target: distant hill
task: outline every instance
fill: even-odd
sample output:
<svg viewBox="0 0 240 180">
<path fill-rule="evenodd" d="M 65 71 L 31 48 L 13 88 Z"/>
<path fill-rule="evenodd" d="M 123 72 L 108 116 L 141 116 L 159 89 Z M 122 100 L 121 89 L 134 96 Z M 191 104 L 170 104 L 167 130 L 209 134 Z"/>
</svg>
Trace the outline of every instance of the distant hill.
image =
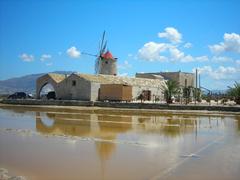
<svg viewBox="0 0 240 180">
<path fill-rule="evenodd" d="M 47 73 L 41 73 L 39 74 L 33 74 L 20 77 L 14 78 L 9 79 L 0 81 L 0 94 L 10 94 L 15 92 L 22 91 L 27 93 L 31 93 L 33 94 L 35 93 L 36 83 L 36 79 L 41 76 Z M 74 72 L 68 71 L 56 71 L 54 72 L 50 72 L 53 73 L 66 74 L 70 74 Z"/>
</svg>

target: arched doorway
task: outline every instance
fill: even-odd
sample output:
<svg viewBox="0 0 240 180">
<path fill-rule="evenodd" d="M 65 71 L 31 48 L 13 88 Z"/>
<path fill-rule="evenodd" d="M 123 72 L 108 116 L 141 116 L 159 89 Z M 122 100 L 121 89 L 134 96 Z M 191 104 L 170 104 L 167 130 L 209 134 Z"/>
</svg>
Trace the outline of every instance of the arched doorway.
<svg viewBox="0 0 240 180">
<path fill-rule="evenodd" d="M 41 93 L 45 91 L 51 92 L 47 90 L 52 90 L 52 94 L 51 96 L 52 98 L 55 94 L 55 98 L 58 99 L 58 92 L 59 90 L 58 83 L 62 81 L 65 77 L 66 76 L 54 74 L 45 74 L 37 79 L 36 86 L 36 95 L 37 99 L 40 99 L 41 97 Z M 43 89 L 44 91 L 42 91 Z M 49 84 L 51 85 L 48 85 Z"/>
<path fill-rule="evenodd" d="M 46 99 L 44 100 L 49 99 L 56 99 L 56 92 L 52 84 L 51 83 L 47 83 L 45 84 L 41 87 L 41 88 L 39 92 L 40 98 L 41 99 Z"/>
</svg>

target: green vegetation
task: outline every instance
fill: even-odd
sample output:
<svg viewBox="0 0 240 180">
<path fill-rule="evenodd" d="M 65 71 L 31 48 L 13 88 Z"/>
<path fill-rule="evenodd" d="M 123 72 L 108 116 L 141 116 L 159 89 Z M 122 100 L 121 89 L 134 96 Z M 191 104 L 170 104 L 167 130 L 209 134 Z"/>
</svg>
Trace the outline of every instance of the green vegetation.
<svg viewBox="0 0 240 180">
<path fill-rule="evenodd" d="M 201 102 L 201 99 L 202 93 L 200 88 L 193 88 L 193 93 L 195 97 L 196 95 L 196 101 Z M 195 93 L 196 93 L 196 94 L 195 95 Z"/>
<path fill-rule="evenodd" d="M 166 83 L 166 86 L 161 87 L 163 88 L 163 90 L 165 99 L 168 104 L 172 103 L 172 97 L 175 95 L 179 94 L 180 88 L 179 90 L 179 86 L 177 82 L 172 80 L 168 80 Z"/>
<path fill-rule="evenodd" d="M 228 94 L 228 96 L 236 102 L 236 104 L 240 104 L 240 83 L 236 82 L 235 83 L 233 87 L 229 87 Z"/>
<path fill-rule="evenodd" d="M 184 87 L 183 90 L 183 97 L 185 100 L 185 104 L 188 104 L 190 101 L 191 91 L 191 87 L 190 86 L 188 87 Z"/>
</svg>

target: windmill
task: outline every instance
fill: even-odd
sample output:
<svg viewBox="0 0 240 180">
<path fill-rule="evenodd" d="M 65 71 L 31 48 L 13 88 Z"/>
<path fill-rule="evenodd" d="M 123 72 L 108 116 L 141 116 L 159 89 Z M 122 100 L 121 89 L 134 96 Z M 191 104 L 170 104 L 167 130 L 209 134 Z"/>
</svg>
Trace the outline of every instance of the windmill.
<svg viewBox="0 0 240 180">
<path fill-rule="evenodd" d="M 88 55 L 96 57 L 95 64 L 95 74 L 103 74 L 112 75 L 116 75 L 116 62 L 117 58 L 114 58 L 108 49 L 106 52 L 107 44 L 107 40 L 105 40 L 105 36 L 106 32 L 104 30 L 102 37 L 102 38 L 99 44 L 99 51 L 97 55 L 95 55 L 83 52 L 82 54 Z"/>
</svg>

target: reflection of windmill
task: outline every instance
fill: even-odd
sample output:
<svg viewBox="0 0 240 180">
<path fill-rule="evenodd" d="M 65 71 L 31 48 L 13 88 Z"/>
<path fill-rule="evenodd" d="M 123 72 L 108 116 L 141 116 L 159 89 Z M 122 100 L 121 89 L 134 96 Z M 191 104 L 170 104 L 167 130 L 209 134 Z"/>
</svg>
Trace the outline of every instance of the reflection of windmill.
<svg viewBox="0 0 240 180">
<path fill-rule="evenodd" d="M 99 49 L 99 53 L 97 55 L 93 55 L 88 53 L 81 53 L 84 54 L 96 57 L 95 64 L 95 74 L 100 74 L 113 75 L 117 75 L 116 61 L 117 59 L 116 57 L 115 59 L 109 50 L 106 51 L 107 45 L 107 41 L 105 39 L 105 32 L 104 30 L 102 38 L 100 42 Z"/>
</svg>

